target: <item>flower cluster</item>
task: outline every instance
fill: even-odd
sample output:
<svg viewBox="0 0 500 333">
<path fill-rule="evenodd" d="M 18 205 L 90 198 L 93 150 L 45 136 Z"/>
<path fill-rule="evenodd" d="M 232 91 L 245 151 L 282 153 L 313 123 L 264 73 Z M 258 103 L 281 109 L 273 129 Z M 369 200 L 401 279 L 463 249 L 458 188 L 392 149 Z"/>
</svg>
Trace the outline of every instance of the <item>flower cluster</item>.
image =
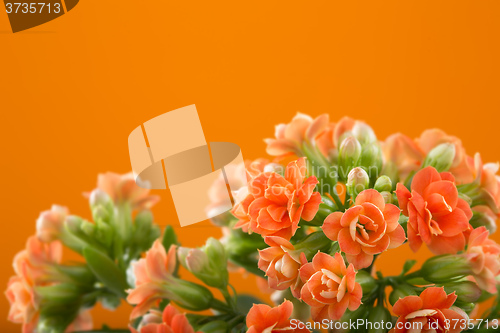
<svg viewBox="0 0 500 333">
<path fill-rule="evenodd" d="M 415 140 L 397 132 L 382 142 L 367 123 L 345 117 L 334 123 L 326 113 L 315 118 L 299 113 L 290 123 L 277 125 L 274 138 L 266 139 L 267 151 L 275 160 L 260 159 L 229 168 L 213 185 L 208 194 L 211 203 L 207 208 L 216 227 L 222 227 L 222 239 L 208 238 L 203 246 L 189 248 L 181 245 L 172 226 L 166 226 L 162 236 L 149 210 L 159 199 L 135 184 L 132 175 L 103 174 L 98 177 L 98 188 L 88 194 L 93 222 L 70 214 L 67 208 L 55 205 L 37 220 L 37 234 L 28 240 L 27 248 L 14 258 L 15 275 L 9 282 L 6 295 L 11 305 L 9 320 L 23 324 L 23 332 L 58 332 L 92 329 L 88 311 L 98 302 L 113 310 L 124 300 L 134 306 L 127 323 L 132 333 L 171 332 L 175 333 L 308 332 L 313 325 L 297 325 L 301 321 L 339 324 L 347 332 L 427 332 L 446 333 L 496 331 L 500 315 L 500 246 L 489 236 L 496 231 L 496 220 L 500 213 L 500 181 L 498 164 L 484 164 L 479 154 L 468 155 L 460 140 L 439 130 L 428 130 Z M 379 256 L 398 256 L 398 249 L 406 246 L 415 253 L 426 247 L 432 255 L 416 267 L 417 261 L 407 260 L 398 276 L 386 276 L 375 268 Z M 270 293 L 274 307 L 251 295 L 238 294 L 231 284 L 229 272 L 257 275 L 262 292 Z M 236 203 L 229 213 L 220 199 L 227 196 L 226 179 L 241 187 L 231 195 Z M 82 262 L 72 265 L 61 262 L 63 248 L 71 249 L 83 257 Z M 493 307 L 478 320 L 477 304 L 496 295 Z M 371 322 L 366 329 L 353 328 L 348 323 Z"/>
</svg>

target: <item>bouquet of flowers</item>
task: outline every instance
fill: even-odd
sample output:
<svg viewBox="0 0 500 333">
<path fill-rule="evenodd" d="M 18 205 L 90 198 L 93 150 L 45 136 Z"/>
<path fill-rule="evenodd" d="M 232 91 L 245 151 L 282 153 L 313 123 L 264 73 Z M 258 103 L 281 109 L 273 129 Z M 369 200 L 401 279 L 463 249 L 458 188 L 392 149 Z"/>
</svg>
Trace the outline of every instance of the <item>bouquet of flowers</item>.
<svg viewBox="0 0 500 333">
<path fill-rule="evenodd" d="M 10 279 L 6 293 L 11 306 L 9 320 L 23 325 L 23 332 L 67 332 L 93 330 L 89 311 L 98 301 L 107 309 L 115 309 L 124 300 L 134 305 L 125 332 L 153 333 L 294 332 L 328 331 L 333 332 L 496 332 L 499 326 L 500 306 L 497 286 L 500 281 L 500 245 L 491 239 L 500 210 L 500 178 L 496 175 L 499 164 L 483 164 L 480 155 L 468 156 L 459 139 L 438 130 L 427 130 L 416 140 L 398 133 L 381 142 L 367 123 L 346 118 L 332 124 L 327 114 L 314 118 L 299 113 L 290 123 L 277 125 L 274 138 L 266 140 L 268 153 L 274 160 L 259 159 L 245 163 L 246 179 L 237 179 L 242 187 L 232 195 L 236 203 L 232 211 L 219 214 L 212 222 L 224 231 L 222 239 L 209 238 L 201 248 L 183 248 L 170 225 L 162 231 L 154 222 L 150 209 L 159 199 L 136 185 L 132 176 L 109 173 L 99 176 L 97 188 L 88 195 L 93 222 L 70 214 L 67 208 L 56 206 L 39 216 L 36 235 L 28 238 L 26 248 L 14 258 L 15 276 Z M 397 276 L 385 276 L 374 267 L 379 255 L 397 255 L 397 247 L 408 246 L 415 252 L 425 246 L 435 255 L 421 263 L 408 259 Z M 229 270 L 254 273 L 272 292 L 270 305 L 250 295 L 238 294 L 229 281 Z M 225 181 L 215 182 L 209 193 L 212 203 L 206 210 L 218 210 L 219 194 L 227 191 Z M 70 249 L 84 258 L 79 262 L 62 262 L 62 248 Z M 491 298 L 490 307 L 485 313 L 479 314 L 478 304 Z M 182 278 L 188 274 L 195 277 L 197 283 Z"/>
</svg>

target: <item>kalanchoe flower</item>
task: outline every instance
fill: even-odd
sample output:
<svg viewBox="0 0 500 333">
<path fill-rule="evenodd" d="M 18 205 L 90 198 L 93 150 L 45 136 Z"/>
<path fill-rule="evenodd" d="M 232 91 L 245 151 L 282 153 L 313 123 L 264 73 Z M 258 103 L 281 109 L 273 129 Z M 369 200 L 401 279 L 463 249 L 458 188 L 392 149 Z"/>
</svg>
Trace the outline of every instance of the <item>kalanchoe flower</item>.
<svg viewBox="0 0 500 333">
<path fill-rule="evenodd" d="M 500 273 L 500 245 L 488 238 L 489 233 L 484 226 L 479 228 L 474 229 L 469 236 L 466 253 L 466 257 L 469 261 L 473 272 L 473 276 L 481 289 L 485 290 L 490 293 L 495 294 L 497 291 L 496 283 L 497 284 L 496 278 Z"/>
<path fill-rule="evenodd" d="M 456 152 L 455 144 L 449 143 L 442 143 L 431 150 L 427 156 L 423 164 L 423 167 L 431 166 L 435 168 L 439 172 L 443 172 L 449 170 L 453 163 Z"/>
<path fill-rule="evenodd" d="M 273 236 L 265 237 L 265 241 L 270 247 L 263 250 L 259 251 L 259 258 L 258 267 L 265 272 L 268 279 L 269 287 L 270 287 L 276 290 L 284 290 L 290 287 L 293 294 L 296 298 L 300 298 L 300 289 L 302 286 L 301 280 L 299 274 L 300 267 L 307 262 L 304 253 L 298 254 L 294 253 L 294 246 L 288 241 L 280 237 Z"/>
<path fill-rule="evenodd" d="M 398 222 L 400 215 L 400 210 L 394 205 L 385 203 L 383 196 L 375 190 L 371 189 L 361 192 L 357 197 L 354 206 L 348 209 L 345 213 L 339 212 L 334 212 L 327 217 L 322 228 L 328 238 L 339 242 L 340 249 L 346 253 L 346 258 L 357 269 L 365 268 L 370 266 L 373 260 L 374 255 L 399 246 L 404 242 L 406 238 L 404 230 Z"/>
<path fill-rule="evenodd" d="M 396 133 L 388 137 L 382 144 L 382 150 L 386 162 L 384 166 L 385 169 L 393 167 L 396 172 L 396 177 L 392 178 L 393 181 L 401 180 L 405 180 L 411 172 L 418 170 L 420 167 L 421 163 L 425 157 L 425 154 L 419 146 L 410 138 L 400 133 Z"/>
<path fill-rule="evenodd" d="M 150 208 L 160 200 L 158 196 L 149 194 L 150 190 L 146 188 L 138 187 L 132 173 L 122 175 L 110 172 L 98 175 L 97 188 L 107 193 L 112 199 L 114 203 L 118 205 L 123 204 L 130 204 L 133 209 L 141 210 Z M 86 194 L 87 198 L 90 194 Z"/>
<path fill-rule="evenodd" d="M 53 205 L 50 211 L 46 211 L 42 212 L 37 220 L 36 224 L 37 230 L 37 235 L 40 240 L 44 242 L 51 242 L 55 240 L 59 239 L 61 232 L 64 227 L 64 223 L 70 211 L 65 207 Z"/>
<path fill-rule="evenodd" d="M 297 156 L 303 156 L 302 151 L 302 145 L 306 142 L 314 144 L 316 139 L 326 131 L 329 125 L 329 118 L 328 114 L 324 114 L 315 119 L 314 119 L 307 115 L 298 113 L 289 124 L 280 124 L 276 126 L 275 133 L 275 139 L 266 139 L 265 141 L 267 145 L 266 152 L 272 156 L 285 156 L 290 154 L 294 154 Z"/>
<path fill-rule="evenodd" d="M 407 230 L 410 247 L 415 253 L 424 241 L 434 254 L 456 253 L 465 248 L 465 237 L 463 233 L 470 228 L 469 221 L 473 215 L 468 203 L 458 196 L 458 191 L 455 185 L 454 178 L 450 173 L 438 173 L 434 167 L 427 167 L 417 173 L 413 179 L 410 192 L 403 184 L 399 183 L 396 192 L 400 207 L 405 215 L 409 217 Z"/>
<path fill-rule="evenodd" d="M 181 313 L 171 305 L 167 305 L 162 313 L 155 310 L 151 310 L 150 313 L 144 316 L 140 326 L 137 330 L 130 326 L 129 327 L 132 333 L 196 333 L 187 319 L 185 315 Z"/>
<path fill-rule="evenodd" d="M 307 221 L 313 220 L 321 202 L 321 194 L 313 191 L 318 182 L 315 176 L 306 178 L 306 167 L 304 157 L 296 161 L 289 163 L 286 169 L 284 177 L 277 173 L 269 172 L 262 173 L 251 181 L 248 188 L 248 195 L 234 207 L 232 212 L 239 220 L 235 227 L 241 228 L 245 231 L 252 231 L 265 236 L 278 236 L 289 239 L 295 234 L 301 218 Z"/>
<path fill-rule="evenodd" d="M 173 275 L 176 265 L 176 253 L 177 247 L 173 244 L 167 253 L 160 240 L 157 240 L 146 254 L 146 257 L 140 260 L 134 264 L 135 284 L 135 288 L 127 290 L 128 294 L 127 301 L 132 304 L 137 304 L 131 314 L 130 318 L 134 319 L 141 316 L 157 303 L 163 299 L 170 299 L 186 309 L 197 311 L 205 310 L 209 308 L 213 297 L 209 290 L 199 285 L 186 281 L 175 278 Z"/>
<path fill-rule="evenodd" d="M 293 329 L 289 318 L 293 311 L 293 306 L 292 302 L 285 300 L 282 304 L 274 308 L 264 304 L 254 304 L 247 315 L 246 324 L 248 328 L 247 333 L 276 333 L 295 332 L 306 333 L 310 332 L 306 327 Z"/>
<path fill-rule="evenodd" d="M 34 332 L 36 327 L 39 315 L 37 302 L 35 301 L 34 286 L 33 281 L 19 276 L 15 276 L 10 278 L 7 289 L 5 293 L 10 305 L 10 308 L 8 316 L 8 320 L 14 323 L 21 324 L 23 325 L 22 330 L 23 333 Z"/>
<path fill-rule="evenodd" d="M 398 321 L 391 333 L 423 333 L 428 332 L 445 333 L 456 333 L 461 332 L 461 325 L 455 323 L 462 323 L 468 319 L 468 316 L 460 309 L 456 307 L 452 307 L 457 297 L 454 293 L 447 295 L 444 288 L 434 287 L 429 287 L 422 292 L 419 296 L 409 296 L 399 299 L 395 304 L 393 308 L 394 313 L 399 317 Z"/>
<path fill-rule="evenodd" d="M 311 313 L 313 320 L 318 321 L 325 319 L 337 320 L 341 318 L 345 312 L 347 308 L 352 311 L 356 310 L 361 304 L 362 290 L 361 286 L 356 281 L 356 272 L 352 264 L 347 267 L 340 253 L 335 253 L 335 258 L 321 252 L 318 252 L 310 263 L 303 265 L 300 271 L 300 276 L 304 284 L 301 291 L 301 299 L 311 307 Z"/>
<path fill-rule="evenodd" d="M 349 173 L 347 180 L 346 187 L 348 192 L 354 200 L 357 196 L 360 193 L 364 190 L 368 188 L 370 179 L 366 171 L 363 168 L 357 167 L 352 169 Z"/>
</svg>

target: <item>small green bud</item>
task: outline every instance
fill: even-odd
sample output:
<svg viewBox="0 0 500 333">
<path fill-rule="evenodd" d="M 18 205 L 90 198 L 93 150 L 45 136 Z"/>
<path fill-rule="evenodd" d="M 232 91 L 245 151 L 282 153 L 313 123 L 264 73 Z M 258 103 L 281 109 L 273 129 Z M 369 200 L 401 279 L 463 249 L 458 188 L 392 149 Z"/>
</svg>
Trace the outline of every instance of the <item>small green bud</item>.
<svg viewBox="0 0 500 333">
<path fill-rule="evenodd" d="M 481 289 L 479 287 L 476 283 L 469 281 L 461 281 L 459 282 L 447 283 L 443 285 L 445 290 L 447 294 L 455 292 L 457 296 L 457 301 L 465 303 L 472 303 L 477 302 L 482 293 Z"/>
<path fill-rule="evenodd" d="M 363 168 L 357 167 L 350 171 L 347 181 L 346 186 L 348 192 L 355 201 L 356 196 L 361 192 L 369 187 L 369 177 L 366 171 Z"/>
<path fill-rule="evenodd" d="M 393 305 L 401 298 L 402 298 L 413 295 L 417 295 L 417 293 L 413 286 L 412 286 L 408 284 L 404 283 L 396 286 L 393 290 L 389 296 L 389 302 Z"/>
<path fill-rule="evenodd" d="M 386 327 L 388 322 L 392 322 L 392 317 L 388 309 L 387 309 L 382 306 L 376 306 L 375 308 L 371 309 L 369 314 L 367 323 L 368 327 L 368 333 L 387 333 Z"/>
<path fill-rule="evenodd" d="M 96 225 L 88 221 L 83 221 L 81 225 L 80 226 L 81 229 L 87 236 L 92 237 L 94 236 L 96 231 Z"/>
<path fill-rule="evenodd" d="M 386 204 L 392 204 L 394 201 L 393 195 L 392 193 L 387 191 L 382 191 L 384 192 L 381 192 L 382 197 L 383 197 Z"/>
<path fill-rule="evenodd" d="M 423 168 L 430 166 L 434 167 L 438 172 L 448 171 L 452 165 L 455 157 L 456 151 L 455 145 L 448 143 L 444 143 L 437 146 L 431 150 L 424 161 Z"/>
<path fill-rule="evenodd" d="M 425 262 L 421 268 L 422 276 L 425 280 L 435 283 L 448 283 L 472 274 L 473 273 L 469 263 L 465 257 L 458 255 L 442 255 L 440 256 L 432 257 Z"/>
<path fill-rule="evenodd" d="M 363 295 L 367 295 L 371 293 L 377 286 L 377 282 L 376 281 L 368 272 L 361 270 L 357 272 L 356 277 L 356 282 L 359 283 L 362 288 L 363 292 Z"/>
<path fill-rule="evenodd" d="M 339 174 L 344 177 L 350 172 L 350 170 L 356 166 L 361 155 L 362 150 L 361 145 L 357 139 L 353 136 L 349 136 L 343 140 L 340 146 L 339 151 L 339 165 L 341 169 Z"/>
<path fill-rule="evenodd" d="M 494 217 L 485 212 L 483 212 L 473 211 L 473 216 L 470 221 L 470 223 L 474 229 L 484 226 L 489 231 L 490 235 L 496 232 L 497 229 L 496 220 Z"/>
<path fill-rule="evenodd" d="M 371 179 L 377 179 L 382 170 L 382 163 L 383 159 L 380 145 L 377 143 L 372 143 L 362 147 L 362 153 L 358 162 L 357 166 L 363 167 L 368 173 Z"/>
<path fill-rule="evenodd" d="M 188 310 L 195 311 L 201 311 L 210 309 L 213 298 L 212 293 L 206 288 L 200 285 L 187 281 L 174 278 L 173 283 L 164 284 L 165 289 L 168 293 L 168 298 L 180 306 Z"/>
<path fill-rule="evenodd" d="M 377 141 L 377 137 L 376 137 L 375 133 L 371 127 L 365 123 L 358 120 L 352 129 L 352 133 L 362 145 L 369 144 L 370 144 Z"/>
<path fill-rule="evenodd" d="M 384 192 L 385 191 L 389 192 L 392 191 L 392 182 L 390 178 L 386 175 L 381 175 L 376 181 L 374 187 L 374 189 L 380 192 Z"/>
</svg>

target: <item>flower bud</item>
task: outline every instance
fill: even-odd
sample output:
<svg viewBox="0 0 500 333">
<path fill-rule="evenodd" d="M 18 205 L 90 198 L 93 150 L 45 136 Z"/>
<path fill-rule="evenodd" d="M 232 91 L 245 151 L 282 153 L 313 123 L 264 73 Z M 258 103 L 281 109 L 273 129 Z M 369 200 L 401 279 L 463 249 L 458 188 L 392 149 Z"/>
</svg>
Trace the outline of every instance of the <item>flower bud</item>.
<svg viewBox="0 0 500 333">
<path fill-rule="evenodd" d="M 387 333 L 386 327 L 388 322 L 392 322 L 392 317 L 388 309 L 380 305 L 370 310 L 368 318 L 368 333 Z"/>
<path fill-rule="evenodd" d="M 384 191 L 382 192 L 381 193 L 382 197 L 383 197 L 386 204 L 392 204 L 394 201 L 393 194 L 390 192 Z"/>
<path fill-rule="evenodd" d="M 198 331 L 206 333 L 224 333 L 228 332 L 228 326 L 226 322 L 221 320 L 216 320 L 202 326 Z"/>
<path fill-rule="evenodd" d="M 92 207 L 98 206 L 100 205 L 105 206 L 112 202 L 111 199 L 107 193 L 102 190 L 98 189 L 96 189 L 91 192 L 89 199 L 89 202 Z"/>
<path fill-rule="evenodd" d="M 376 142 L 370 144 L 362 146 L 362 152 L 359 160 L 357 166 L 360 166 L 366 169 L 371 177 L 376 178 L 378 177 L 382 170 L 382 163 L 383 159 L 380 145 Z"/>
<path fill-rule="evenodd" d="M 369 144 L 373 143 L 373 142 L 377 141 L 377 138 L 373 130 L 370 126 L 363 122 L 359 121 L 358 120 L 352 129 L 352 133 L 362 145 Z"/>
<path fill-rule="evenodd" d="M 389 297 L 389 302 L 393 305 L 401 298 L 402 298 L 413 295 L 417 295 L 417 293 L 413 286 L 410 285 L 406 283 L 401 283 L 403 284 L 399 284 L 394 288 Z"/>
<path fill-rule="evenodd" d="M 490 235 L 496 232 L 497 228 L 496 222 L 495 215 L 484 212 L 473 211 L 473 216 L 470 221 L 470 223 L 474 229 L 484 226 L 489 231 Z"/>
<path fill-rule="evenodd" d="M 174 278 L 173 283 L 164 284 L 165 289 L 168 293 L 168 298 L 180 306 L 188 310 L 195 311 L 201 311 L 210 309 L 213 298 L 212 293 L 206 288 L 200 285 L 187 281 Z"/>
<path fill-rule="evenodd" d="M 42 212 L 36 222 L 37 234 L 38 238 L 43 242 L 51 242 L 60 238 L 61 233 L 64 225 L 64 222 L 69 212 L 67 208 L 57 205 L 53 205 L 49 211 Z"/>
<path fill-rule="evenodd" d="M 107 193 L 99 189 L 95 189 L 97 190 L 92 191 L 89 198 L 89 201 L 94 221 L 101 219 L 104 221 L 108 221 L 113 215 L 113 204 L 112 200 Z"/>
<path fill-rule="evenodd" d="M 307 259 L 311 260 L 318 251 L 326 251 L 331 247 L 332 241 L 326 237 L 326 235 L 322 231 L 318 231 L 310 234 L 301 240 L 297 242 L 294 246 L 294 250 L 287 252 L 291 257 L 296 259 L 300 258 L 300 254 L 304 253 Z"/>
<path fill-rule="evenodd" d="M 350 136 L 345 139 L 342 142 L 339 149 L 339 167 L 341 168 L 340 172 L 340 176 L 343 177 L 349 173 L 352 168 L 356 166 L 361 155 L 362 150 L 361 145 L 357 139 L 352 136 Z"/>
<path fill-rule="evenodd" d="M 366 271 L 361 270 L 357 272 L 356 277 L 356 282 L 359 283 L 362 288 L 363 292 L 363 295 L 367 295 L 371 293 L 377 286 L 376 280 Z"/>
<path fill-rule="evenodd" d="M 432 257 L 425 262 L 421 268 L 422 276 L 425 280 L 435 283 L 445 283 L 465 277 L 473 273 L 469 263 L 465 257 L 458 255 L 442 255 L 440 256 Z"/>
<path fill-rule="evenodd" d="M 350 171 L 348 177 L 346 186 L 348 192 L 355 201 L 356 196 L 364 190 L 368 188 L 369 184 L 369 177 L 366 171 L 363 168 L 357 167 Z"/>
<path fill-rule="evenodd" d="M 264 172 L 274 172 L 279 174 L 284 175 L 285 170 L 283 166 L 281 164 L 275 163 L 270 163 L 264 166 Z"/>
<path fill-rule="evenodd" d="M 438 172 L 443 172 L 449 170 L 453 163 L 455 157 L 456 151 L 455 145 L 448 143 L 444 143 L 437 146 L 431 150 L 424 161 L 423 168 L 430 166 L 434 167 Z"/>
<path fill-rule="evenodd" d="M 392 183 L 391 179 L 387 176 L 385 175 L 381 175 L 376 181 L 374 187 L 374 189 L 380 192 L 384 192 L 385 191 L 389 192 L 392 191 Z"/>
<path fill-rule="evenodd" d="M 447 294 L 455 292 L 457 296 L 457 301 L 465 303 L 472 303 L 477 302 L 482 293 L 481 289 L 479 287 L 476 283 L 469 281 L 461 281 L 459 282 L 447 283 L 443 285 L 445 290 Z"/>
<path fill-rule="evenodd" d="M 82 221 L 82 223 L 80 226 L 81 230 L 88 236 L 90 237 L 94 237 L 96 230 L 96 226 L 92 223 L 88 221 Z"/>
<path fill-rule="evenodd" d="M 224 248 L 220 242 L 213 238 L 209 238 L 205 246 L 200 249 L 179 248 L 178 255 L 180 263 L 199 279 L 209 286 L 217 288 L 226 288 L 228 281 L 227 260 Z"/>
</svg>

